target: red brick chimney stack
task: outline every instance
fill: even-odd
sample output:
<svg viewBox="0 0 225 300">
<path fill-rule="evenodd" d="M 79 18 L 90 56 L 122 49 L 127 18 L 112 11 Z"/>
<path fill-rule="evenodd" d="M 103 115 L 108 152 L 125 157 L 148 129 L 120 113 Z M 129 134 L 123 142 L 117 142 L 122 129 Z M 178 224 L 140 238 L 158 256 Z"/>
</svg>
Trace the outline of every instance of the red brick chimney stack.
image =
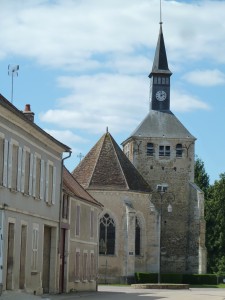
<svg viewBox="0 0 225 300">
<path fill-rule="evenodd" d="M 25 108 L 23 112 L 24 114 L 27 118 L 28 119 L 32 122 L 34 122 L 34 113 L 31 111 L 30 104 L 26 104 L 25 107 Z"/>
</svg>

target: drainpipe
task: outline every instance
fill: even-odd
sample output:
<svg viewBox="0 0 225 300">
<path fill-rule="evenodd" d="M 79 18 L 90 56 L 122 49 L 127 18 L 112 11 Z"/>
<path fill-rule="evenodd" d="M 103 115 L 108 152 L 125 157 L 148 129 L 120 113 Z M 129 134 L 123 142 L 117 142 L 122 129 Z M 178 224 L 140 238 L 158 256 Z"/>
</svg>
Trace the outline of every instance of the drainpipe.
<svg viewBox="0 0 225 300">
<path fill-rule="evenodd" d="M 67 156 L 62 159 L 61 166 L 61 177 L 60 192 L 60 196 L 59 200 L 60 198 L 59 209 L 59 222 L 58 239 L 58 254 L 60 254 L 60 247 L 61 231 L 61 213 L 62 207 L 63 191 L 63 171 L 64 161 L 70 157 L 72 153 L 72 151 L 67 151 L 68 155 L 69 156 Z M 58 279 L 59 281 L 59 278 Z"/>
<path fill-rule="evenodd" d="M 4 243 L 3 245 L 4 239 L 3 240 L 4 230 L 3 226 L 4 222 L 4 207 L 2 208 L 0 208 L 0 296 L 1 296 L 3 288 L 3 267 L 4 259 L 3 255 L 4 251 Z"/>
</svg>

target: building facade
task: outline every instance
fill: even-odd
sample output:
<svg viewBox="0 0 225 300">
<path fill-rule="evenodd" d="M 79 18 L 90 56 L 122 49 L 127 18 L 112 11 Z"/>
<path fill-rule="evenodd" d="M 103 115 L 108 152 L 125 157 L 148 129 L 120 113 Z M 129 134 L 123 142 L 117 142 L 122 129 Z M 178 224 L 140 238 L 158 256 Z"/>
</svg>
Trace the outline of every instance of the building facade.
<svg viewBox="0 0 225 300">
<path fill-rule="evenodd" d="M 0 273 L 1 284 L 3 290 L 12 290 L 23 289 L 34 294 L 49 293 L 54 293 L 58 292 L 58 259 L 59 219 L 62 172 L 62 164 L 63 152 L 70 152 L 70 148 L 55 139 L 40 128 L 33 121 L 34 115 L 30 110 L 29 104 L 27 105 L 25 111 L 21 112 L 0 94 L 0 224 L 1 228 L 0 253 L 0 260 L 1 264 Z"/>
<path fill-rule="evenodd" d="M 88 192 L 83 189 L 68 170 L 64 166 L 63 173 L 63 190 L 60 229 L 60 292 L 83 291 L 97 291 L 98 264 L 99 235 L 98 228 L 98 218 L 103 208 L 101 204 L 92 197 Z"/>
</svg>

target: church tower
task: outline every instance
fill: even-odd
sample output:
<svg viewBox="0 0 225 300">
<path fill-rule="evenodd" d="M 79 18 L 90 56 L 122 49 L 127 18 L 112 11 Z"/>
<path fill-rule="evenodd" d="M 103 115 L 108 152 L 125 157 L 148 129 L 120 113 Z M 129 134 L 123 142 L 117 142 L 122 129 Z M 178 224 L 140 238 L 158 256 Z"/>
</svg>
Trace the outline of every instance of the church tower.
<svg viewBox="0 0 225 300">
<path fill-rule="evenodd" d="M 133 164 L 148 183 L 153 191 L 151 194 L 151 198 L 156 210 L 155 214 L 160 215 L 158 227 L 159 243 L 160 253 L 160 268 L 161 272 L 177 273 L 206 273 L 206 267 L 205 231 L 204 210 L 204 196 L 202 192 L 194 183 L 194 148 L 196 139 L 183 125 L 170 110 L 170 81 L 172 73 L 169 69 L 168 64 L 161 21 L 157 45 L 152 69 L 149 75 L 150 81 L 150 110 L 146 117 L 134 131 L 122 144 L 124 152 Z M 172 204 L 172 213 L 168 214 L 167 209 L 168 204 Z"/>
</svg>

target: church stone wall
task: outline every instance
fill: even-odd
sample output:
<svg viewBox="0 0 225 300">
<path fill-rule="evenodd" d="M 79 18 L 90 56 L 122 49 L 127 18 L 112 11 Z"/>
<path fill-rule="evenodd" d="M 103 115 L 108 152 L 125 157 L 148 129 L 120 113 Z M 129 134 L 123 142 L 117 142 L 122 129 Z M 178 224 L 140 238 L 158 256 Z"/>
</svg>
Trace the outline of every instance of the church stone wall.
<svg viewBox="0 0 225 300">
<path fill-rule="evenodd" d="M 114 219 L 116 226 L 116 248 L 115 255 L 99 255 L 99 282 L 105 283 L 120 282 L 126 282 L 127 279 L 134 277 L 134 272 L 156 272 L 158 268 L 158 234 L 157 215 L 150 213 L 150 195 L 147 193 L 142 193 L 127 191 L 105 191 L 87 190 L 93 197 L 104 205 L 104 209 L 99 218 L 106 213 L 109 213 Z M 135 256 L 135 219 L 136 215 L 140 221 L 141 231 L 141 255 Z"/>
<path fill-rule="evenodd" d="M 152 202 L 158 211 L 160 210 L 160 202 L 162 201 L 161 245 L 163 249 L 161 257 L 161 272 L 186 273 L 205 273 L 206 257 L 204 243 L 204 216 L 199 211 L 199 202 L 204 209 L 204 194 L 201 202 L 199 199 L 200 192 L 190 184 L 194 179 L 194 139 L 167 139 L 166 137 L 156 138 L 143 138 L 132 138 L 124 144 L 124 150 L 126 148 L 129 159 L 150 185 L 152 189 Z M 169 145 L 171 150 L 170 157 L 159 157 L 159 145 Z M 160 196 L 156 191 L 157 185 L 164 183 L 168 184 L 168 192 Z M 147 143 L 154 143 L 154 152 L 153 156 L 147 156 Z M 182 144 L 183 148 L 182 157 L 176 157 L 176 144 Z M 173 209 L 172 213 L 167 213 L 167 207 L 170 203 Z"/>
</svg>

